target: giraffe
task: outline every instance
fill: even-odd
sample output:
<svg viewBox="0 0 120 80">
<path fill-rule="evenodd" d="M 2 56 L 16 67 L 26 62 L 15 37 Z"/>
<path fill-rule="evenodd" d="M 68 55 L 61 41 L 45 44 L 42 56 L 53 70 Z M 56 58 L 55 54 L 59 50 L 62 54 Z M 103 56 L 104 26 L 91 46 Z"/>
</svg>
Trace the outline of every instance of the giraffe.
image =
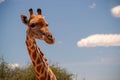
<svg viewBox="0 0 120 80">
<path fill-rule="evenodd" d="M 52 34 L 48 28 L 48 23 L 47 23 L 42 15 L 42 13 L 41 9 L 38 8 L 37 11 L 38 14 L 36 15 L 33 13 L 33 9 L 32 8 L 30 9 L 29 10 L 30 15 L 29 20 L 26 15 L 22 14 L 21 17 L 22 22 L 27 26 L 26 37 L 26 44 L 30 58 L 31 58 L 34 68 L 36 76 L 36 80 L 57 80 L 56 77 L 50 68 L 47 62 L 47 60 L 44 55 L 42 51 L 40 49 L 36 43 L 36 39 L 42 40 L 44 41 L 48 44 L 53 44 L 55 41 L 55 39 Z"/>
</svg>

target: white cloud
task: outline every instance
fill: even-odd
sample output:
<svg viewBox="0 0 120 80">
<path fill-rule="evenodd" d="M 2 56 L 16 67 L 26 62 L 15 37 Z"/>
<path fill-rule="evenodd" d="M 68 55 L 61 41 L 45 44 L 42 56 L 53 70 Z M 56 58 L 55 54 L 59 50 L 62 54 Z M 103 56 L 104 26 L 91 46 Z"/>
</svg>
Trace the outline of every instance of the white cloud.
<svg viewBox="0 0 120 80">
<path fill-rule="evenodd" d="M 100 46 L 104 46 L 108 47 L 109 46 L 120 46 L 120 34 L 97 34 L 89 36 L 85 38 L 84 38 L 77 42 L 77 46 L 80 47 L 93 47 Z"/>
<path fill-rule="evenodd" d="M 15 63 L 13 64 L 8 64 L 8 67 L 13 68 L 15 68 L 19 67 L 19 64 Z"/>
<path fill-rule="evenodd" d="M 111 9 L 111 11 L 113 15 L 113 16 L 118 17 L 120 17 L 120 5 L 116 6 Z"/>
<path fill-rule="evenodd" d="M 93 3 L 88 6 L 90 8 L 95 8 L 96 7 L 96 3 Z"/>
<path fill-rule="evenodd" d="M 0 3 L 4 2 L 6 0 L 0 0 Z"/>
</svg>

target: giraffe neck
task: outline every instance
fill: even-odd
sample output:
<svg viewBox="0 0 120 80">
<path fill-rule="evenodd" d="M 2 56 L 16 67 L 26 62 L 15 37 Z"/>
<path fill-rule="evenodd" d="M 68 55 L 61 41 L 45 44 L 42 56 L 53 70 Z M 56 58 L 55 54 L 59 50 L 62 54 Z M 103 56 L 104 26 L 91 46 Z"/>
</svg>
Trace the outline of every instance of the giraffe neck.
<svg viewBox="0 0 120 80">
<path fill-rule="evenodd" d="M 29 54 L 33 64 L 35 71 L 37 80 L 56 80 L 56 77 L 55 76 L 49 67 L 47 63 L 47 60 L 44 56 L 44 55 L 40 49 L 37 45 L 35 39 L 29 36 L 27 36 L 26 39 L 26 43 Z"/>
</svg>

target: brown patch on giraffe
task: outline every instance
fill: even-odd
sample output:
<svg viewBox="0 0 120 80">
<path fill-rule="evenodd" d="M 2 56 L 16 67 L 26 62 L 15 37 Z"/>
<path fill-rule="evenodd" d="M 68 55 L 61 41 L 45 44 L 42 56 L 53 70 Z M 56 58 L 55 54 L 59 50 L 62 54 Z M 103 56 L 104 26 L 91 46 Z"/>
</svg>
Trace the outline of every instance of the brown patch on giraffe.
<svg viewBox="0 0 120 80">
<path fill-rule="evenodd" d="M 36 68 L 37 72 L 40 72 L 42 65 L 37 66 L 37 70 Z"/>
<path fill-rule="evenodd" d="M 38 58 L 37 57 L 37 62 L 35 63 L 39 64 L 40 63 L 40 59 Z"/>
<path fill-rule="evenodd" d="M 40 80 L 46 80 L 46 78 L 47 77 L 44 76 L 40 77 Z"/>
<path fill-rule="evenodd" d="M 35 50 L 32 55 L 32 57 L 35 61 L 37 56 L 36 52 Z"/>
</svg>

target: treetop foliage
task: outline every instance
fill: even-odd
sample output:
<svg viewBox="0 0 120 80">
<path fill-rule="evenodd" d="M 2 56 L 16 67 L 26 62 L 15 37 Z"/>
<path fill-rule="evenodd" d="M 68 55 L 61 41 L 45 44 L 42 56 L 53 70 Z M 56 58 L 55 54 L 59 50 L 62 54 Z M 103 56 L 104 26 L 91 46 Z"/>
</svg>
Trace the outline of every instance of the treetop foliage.
<svg viewBox="0 0 120 80">
<path fill-rule="evenodd" d="M 2 58 L 0 58 L 0 80 L 36 80 L 34 69 L 32 63 L 31 64 L 27 64 L 25 67 L 19 68 L 21 67 L 11 68 L 9 67 L 7 62 L 4 62 L 6 61 Z M 61 68 L 60 66 L 54 65 L 50 65 L 50 67 L 56 76 L 57 80 L 72 80 L 72 78 L 73 74 L 69 73 L 65 68 Z"/>
</svg>

